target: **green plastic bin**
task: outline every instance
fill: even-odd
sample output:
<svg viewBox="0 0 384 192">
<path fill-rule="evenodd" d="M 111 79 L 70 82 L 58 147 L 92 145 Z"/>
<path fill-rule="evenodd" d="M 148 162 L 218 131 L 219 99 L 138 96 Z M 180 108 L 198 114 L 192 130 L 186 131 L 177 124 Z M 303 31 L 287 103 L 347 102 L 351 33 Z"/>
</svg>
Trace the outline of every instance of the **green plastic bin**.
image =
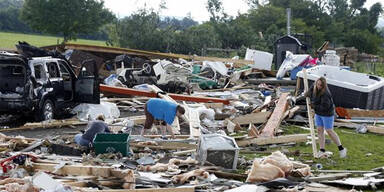
<svg viewBox="0 0 384 192">
<path fill-rule="evenodd" d="M 94 139 L 93 144 L 96 154 L 111 153 L 115 153 L 120 152 L 123 156 L 127 156 L 129 153 L 129 134 L 111 134 L 99 133 L 99 135 L 98 133 Z"/>
</svg>

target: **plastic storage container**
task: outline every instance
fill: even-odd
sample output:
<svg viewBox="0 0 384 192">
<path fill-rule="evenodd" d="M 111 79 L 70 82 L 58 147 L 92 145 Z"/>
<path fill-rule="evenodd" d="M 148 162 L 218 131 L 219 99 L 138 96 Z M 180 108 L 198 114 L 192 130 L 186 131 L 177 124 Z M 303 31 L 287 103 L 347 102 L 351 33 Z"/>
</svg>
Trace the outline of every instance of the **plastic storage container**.
<svg viewBox="0 0 384 192">
<path fill-rule="evenodd" d="M 333 97 L 334 102 L 336 107 L 352 108 L 356 108 L 372 110 L 377 110 L 384 109 L 384 78 L 372 75 L 350 71 L 336 66 L 319 65 L 319 66 L 314 67 L 307 70 L 307 74 L 309 86 L 311 86 L 316 80 L 322 76 L 326 78 L 329 89 Z M 304 88 L 302 79 L 303 77 L 303 73 L 301 70 L 297 75 L 301 80 L 301 84 L 300 89 L 303 90 Z"/>
<path fill-rule="evenodd" d="M 107 134 L 101 133 L 103 134 L 98 133 L 94 139 L 93 143 L 95 150 L 96 154 L 109 153 L 115 153 L 120 152 L 123 156 L 127 156 L 129 153 L 129 134 Z"/>
</svg>

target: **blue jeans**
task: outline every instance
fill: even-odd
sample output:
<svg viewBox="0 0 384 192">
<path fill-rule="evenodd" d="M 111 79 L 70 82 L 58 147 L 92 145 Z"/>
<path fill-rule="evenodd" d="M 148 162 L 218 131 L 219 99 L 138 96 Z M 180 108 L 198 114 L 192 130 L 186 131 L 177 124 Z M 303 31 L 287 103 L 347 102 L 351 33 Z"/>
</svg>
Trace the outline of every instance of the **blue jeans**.
<svg viewBox="0 0 384 192">
<path fill-rule="evenodd" d="M 323 116 L 315 114 L 315 123 L 317 127 L 324 127 L 324 129 L 333 129 L 334 123 L 334 116 Z"/>
<path fill-rule="evenodd" d="M 79 145 L 88 147 L 90 143 L 91 142 L 83 138 L 82 139 L 82 135 L 84 134 L 80 133 L 76 135 L 75 134 L 74 141 Z"/>
</svg>

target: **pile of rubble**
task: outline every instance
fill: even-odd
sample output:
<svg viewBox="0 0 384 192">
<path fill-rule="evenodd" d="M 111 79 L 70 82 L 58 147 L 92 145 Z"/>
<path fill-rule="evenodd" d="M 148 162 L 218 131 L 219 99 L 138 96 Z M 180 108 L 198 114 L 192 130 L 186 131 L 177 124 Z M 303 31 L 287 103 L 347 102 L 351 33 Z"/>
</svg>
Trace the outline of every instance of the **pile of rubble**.
<svg viewBox="0 0 384 192">
<path fill-rule="evenodd" d="M 351 191 L 337 187 L 341 185 L 374 188 L 384 183 L 382 169 L 355 173 L 364 177 L 351 177 L 351 171 L 342 172 L 322 170 L 312 162 L 300 162 L 285 148 L 297 144 L 316 140 L 313 134 L 285 134 L 281 124 L 295 123 L 307 125 L 307 107 L 295 98 L 300 88 L 295 86 L 297 82 L 285 78 L 277 80 L 274 72 L 248 67 L 236 68 L 236 58 L 229 61 L 197 58 L 199 60 L 174 59 L 161 55 L 160 59 L 142 59 L 143 55 L 152 57 L 157 53 L 143 52 L 135 52 L 135 57 L 124 55 L 113 58 L 109 51 L 104 53 L 104 58 L 95 60 L 103 64 L 97 64 L 100 75 L 105 74 L 104 85 L 100 85 L 101 104 L 81 104 L 72 110 L 76 115 L 73 119 L 53 120 L 36 123 L 28 123 L 20 127 L 1 129 L 0 140 L 0 191 L 54 191 L 58 192 L 81 191 L 106 191 L 110 192 L 135 191 L 276 191 Z M 144 105 L 152 97 L 158 97 L 183 105 L 186 110 L 186 119 L 176 119 L 171 127 L 177 138 L 167 140 L 161 139 L 156 124 L 152 128 L 152 135 L 139 136 L 145 120 Z M 72 138 L 100 113 L 107 117 L 106 122 L 113 133 L 128 136 L 121 140 L 94 144 L 91 148 L 77 146 Z M 384 128 L 377 126 L 366 126 L 345 120 L 335 125 L 354 128 L 384 135 Z M 357 112 L 351 109 L 338 108 L 338 114 L 346 118 L 366 116 L 368 112 Z M 85 56 L 72 50 L 65 53 L 76 67 L 76 55 Z M 91 57 L 100 57 L 100 53 L 88 47 L 89 51 L 85 55 Z M 245 154 L 264 154 L 256 158 L 247 159 Z M 258 83 L 249 83 L 253 78 Z M 247 62 L 239 60 L 239 64 Z"/>
</svg>

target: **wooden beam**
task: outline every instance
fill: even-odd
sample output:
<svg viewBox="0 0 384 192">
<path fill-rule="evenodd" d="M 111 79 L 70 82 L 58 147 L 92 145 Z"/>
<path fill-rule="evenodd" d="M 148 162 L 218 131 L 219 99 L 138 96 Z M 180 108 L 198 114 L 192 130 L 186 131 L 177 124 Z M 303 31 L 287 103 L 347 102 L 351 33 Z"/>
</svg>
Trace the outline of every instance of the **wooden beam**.
<svg viewBox="0 0 384 192">
<path fill-rule="evenodd" d="M 333 180 L 345 178 L 350 176 L 352 174 L 350 173 L 337 173 L 335 174 L 328 174 L 320 176 L 314 177 L 310 177 L 307 179 L 305 179 L 312 182 L 316 182 L 328 180 Z"/>
<path fill-rule="evenodd" d="M 99 192 L 194 192 L 195 190 L 195 189 L 192 185 L 192 187 L 187 186 L 189 187 L 171 188 L 159 188 L 141 189 L 116 189 L 102 190 L 98 190 L 82 189 L 83 191 L 92 192 L 96 191 Z"/>
<path fill-rule="evenodd" d="M 0 129 L 0 132 L 18 131 L 23 130 L 29 130 L 41 128 L 45 129 L 52 128 L 58 128 L 62 127 L 71 126 L 85 125 L 89 122 L 83 122 L 76 119 L 69 119 L 67 120 L 53 120 L 49 122 L 28 123 L 20 127 L 7 129 Z"/>
<path fill-rule="evenodd" d="M 173 142 L 170 141 L 166 142 L 158 142 L 158 145 L 140 145 L 136 143 L 130 143 L 130 147 L 143 148 L 147 147 L 153 149 L 170 150 L 184 150 L 197 149 L 197 145 L 195 144 L 191 144 L 179 142 Z"/>
<path fill-rule="evenodd" d="M 59 169 L 55 171 L 56 164 L 38 163 L 32 163 L 33 170 L 41 170 L 49 172 L 55 172 L 55 174 L 61 175 L 65 175 L 86 176 L 94 176 L 110 178 L 111 177 L 116 177 L 122 179 L 126 176 L 126 174 L 124 170 L 118 170 L 114 169 L 109 166 L 100 166 L 80 165 L 82 164 L 76 165 L 66 165 Z"/>
<path fill-rule="evenodd" d="M 235 117 L 232 121 L 233 123 L 237 123 L 241 125 L 247 125 L 251 123 L 254 124 L 262 124 L 266 122 L 271 114 L 271 113 L 269 110 L 268 112 L 264 112 L 252 113 Z"/>
<path fill-rule="evenodd" d="M 311 102 L 309 97 L 306 97 L 306 103 L 307 107 L 308 119 L 310 127 L 311 138 L 312 144 L 313 155 L 316 159 L 318 157 L 317 152 L 317 148 L 315 136 L 314 120 L 313 119 L 311 105 L 310 107 Z M 307 92 L 308 92 L 308 85 L 307 72 L 305 68 L 303 69 L 304 83 L 304 91 Z"/>
<path fill-rule="evenodd" d="M 263 137 L 272 137 L 274 136 L 275 132 L 280 125 L 288 105 L 287 98 L 289 94 L 290 93 L 282 93 L 280 96 L 280 97 L 276 106 L 266 125 L 263 129 L 261 135 Z"/>
<path fill-rule="evenodd" d="M 153 92 L 149 91 L 139 90 L 129 88 L 117 87 L 109 86 L 100 84 L 100 92 L 113 95 L 126 96 L 138 96 L 153 97 L 151 98 L 157 97 L 157 94 Z M 206 97 L 194 96 L 178 94 L 169 93 L 168 95 L 175 100 L 196 102 L 207 103 L 213 102 L 214 103 L 222 103 L 226 105 L 230 105 L 230 101 L 226 99 L 223 99 L 211 97 Z"/>
<path fill-rule="evenodd" d="M 281 143 L 300 142 L 306 142 L 307 140 L 308 134 L 296 134 L 294 135 L 288 135 L 273 137 L 266 137 L 252 138 L 237 140 L 236 141 L 239 147 L 242 147 L 253 144 L 259 145 L 276 144 Z"/>
<path fill-rule="evenodd" d="M 384 127 L 375 126 L 358 124 L 354 123 L 346 123 L 336 122 L 335 121 L 334 126 L 340 127 L 344 127 L 348 128 L 355 129 L 361 126 L 366 126 L 368 132 L 374 133 L 382 135 L 384 135 Z"/>
<path fill-rule="evenodd" d="M 384 110 L 359 110 L 344 108 L 340 107 L 336 107 L 336 111 L 339 116 L 342 117 L 349 119 L 353 118 L 354 117 L 359 117 L 382 118 L 384 117 Z"/>
</svg>

